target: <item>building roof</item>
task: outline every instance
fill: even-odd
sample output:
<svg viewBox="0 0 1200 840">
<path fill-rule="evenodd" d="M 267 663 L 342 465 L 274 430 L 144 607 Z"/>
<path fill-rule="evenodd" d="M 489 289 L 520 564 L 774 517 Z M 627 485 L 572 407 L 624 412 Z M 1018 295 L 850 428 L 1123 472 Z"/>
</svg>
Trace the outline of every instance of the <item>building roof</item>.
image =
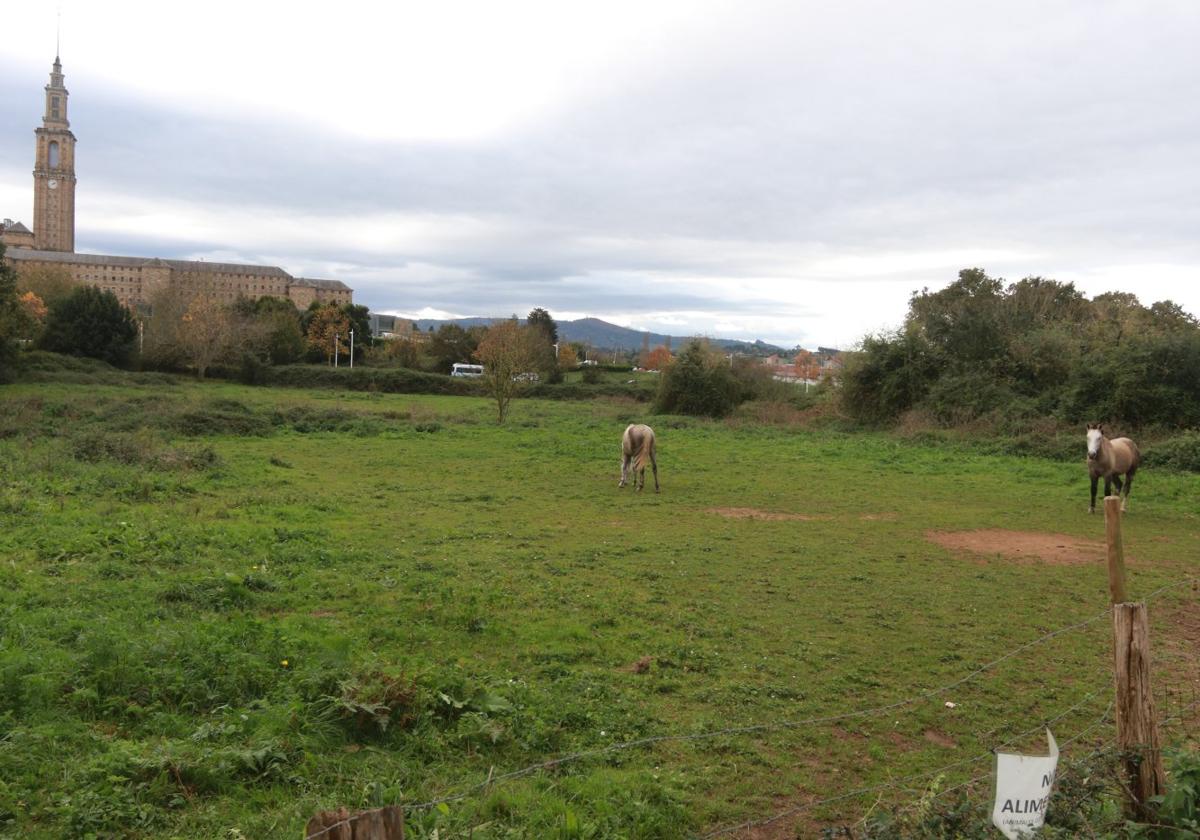
<svg viewBox="0 0 1200 840">
<path fill-rule="evenodd" d="M 145 258 L 87 254 L 82 254 L 70 252 L 38 250 L 34 249 L 15 249 L 7 252 L 6 256 L 11 259 L 35 262 L 82 263 L 96 265 L 106 265 L 136 267 L 141 266 L 165 266 L 166 262 L 157 258 Z"/>
<path fill-rule="evenodd" d="M 0 230 L 9 233 L 21 233 L 33 235 L 31 231 L 19 221 L 11 222 L 11 221 L 0 225 Z"/>
<path fill-rule="evenodd" d="M 301 286 L 305 286 L 332 291 L 350 291 L 352 290 L 341 281 L 305 278 L 293 278 L 293 285 Z"/>
<path fill-rule="evenodd" d="M 21 261 L 132 267 L 161 267 L 183 272 L 225 273 L 229 274 L 279 278 L 285 280 L 291 285 L 333 291 L 353 292 L 351 288 L 341 281 L 293 277 L 281 268 L 270 266 L 139 257 L 130 257 L 41 250 L 22 248 L 13 248 L 6 253 L 9 258 Z M 15 231 L 16 227 L 9 227 L 6 231 Z"/>
<path fill-rule="evenodd" d="M 202 261 L 178 260 L 163 260 L 162 262 L 174 269 L 182 271 L 224 273 L 279 277 L 294 281 L 293 277 L 279 267 L 242 264 L 221 263 Z"/>
</svg>

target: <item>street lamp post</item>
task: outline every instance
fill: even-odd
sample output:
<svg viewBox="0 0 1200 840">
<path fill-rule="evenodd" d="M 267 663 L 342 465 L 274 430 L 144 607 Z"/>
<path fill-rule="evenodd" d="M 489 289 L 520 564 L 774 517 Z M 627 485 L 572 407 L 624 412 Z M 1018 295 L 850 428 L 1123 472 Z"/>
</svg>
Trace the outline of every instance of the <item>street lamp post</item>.
<svg viewBox="0 0 1200 840">
<path fill-rule="evenodd" d="M 354 331 L 352 328 L 349 333 L 350 337 L 350 367 L 352 370 L 354 363 Z"/>
<path fill-rule="evenodd" d="M 334 343 L 334 353 L 333 357 L 334 361 L 334 367 L 337 368 L 338 367 L 339 357 L 338 353 L 340 337 L 339 333 L 335 332 Z"/>
</svg>

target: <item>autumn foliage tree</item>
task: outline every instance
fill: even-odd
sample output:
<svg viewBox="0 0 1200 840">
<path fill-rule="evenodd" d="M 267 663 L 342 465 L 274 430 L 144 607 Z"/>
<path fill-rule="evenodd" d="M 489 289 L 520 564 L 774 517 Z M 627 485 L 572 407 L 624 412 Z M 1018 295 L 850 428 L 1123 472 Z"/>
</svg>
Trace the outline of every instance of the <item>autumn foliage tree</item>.
<svg viewBox="0 0 1200 840">
<path fill-rule="evenodd" d="M 348 357 L 349 347 L 349 332 L 351 328 L 350 318 L 340 307 L 332 302 L 315 310 L 308 324 L 307 337 L 309 347 L 324 356 L 327 362 L 332 365 L 335 353 L 335 340 L 338 357 Z"/>
<path fill-rule="evenodd" d="M 579 362 L 575 349 L 569 344 L 561 344 L 559 350 L 557 363 L 560 370 L 569 370 L 575 368 Z"/>
<path fill-rule="evenodd" d="M 814 354 L 806 350 L 801 350 L 795 356 L 793 362 L 793 367 L 797 375 L 801 378 L 807 380 L 816 380 L 820 378 L 821 370 L 820 364 Z"/>
<path fill-rule="evenodd" d="M 24 310 L 19 301 L 16 284 L 17 278 L 16 272 L 4 260 L 5 246 L 0 242 L 0 381 L 10 368 L 9 362 L 15 354 L 18 346 L 17 341 L 26 317 Z"/>
<path fill-rule="evenodd" d="M 475 352 L 475 357 L 484 367 L 483 380 L 485 387 L 496 403 L 499 423 L 503 423 L 507 415 L 511 401 L 525 387 L 524 375 L 534 369 L 545 341 L 545 335 L 537 327 L 523 327 L 515 321 L 503 321 L 490 327 Z"/>
<path fill-rule="evenodd" d="M 646 353 L 642 366 L 648 370 L 653 370 L 662 371 L 671 363 L 672 357 L 670 350 L 661 345 Z"/>
</svg>

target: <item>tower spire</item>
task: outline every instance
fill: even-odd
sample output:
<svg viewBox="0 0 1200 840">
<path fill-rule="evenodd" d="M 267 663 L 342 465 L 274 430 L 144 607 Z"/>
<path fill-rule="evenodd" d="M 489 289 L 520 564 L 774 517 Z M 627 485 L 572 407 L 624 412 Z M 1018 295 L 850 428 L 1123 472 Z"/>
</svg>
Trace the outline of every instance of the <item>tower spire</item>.
<svg viewBox="0 0 1200 840">
<path fill-rule="evenodd" d="M 74 195 L 76 179 L 74 165 L 75 138 L 71 131 L 68 116 L 68 103 L 69 93 L 65 86 L 60 57 L 56 55 L 45 92 L 45 107 L 42 126 L 35 129 L 36 141 L 34 180 L 34 225 L 35 249 L 70 252 L 74 250 Z"/>
</svg>

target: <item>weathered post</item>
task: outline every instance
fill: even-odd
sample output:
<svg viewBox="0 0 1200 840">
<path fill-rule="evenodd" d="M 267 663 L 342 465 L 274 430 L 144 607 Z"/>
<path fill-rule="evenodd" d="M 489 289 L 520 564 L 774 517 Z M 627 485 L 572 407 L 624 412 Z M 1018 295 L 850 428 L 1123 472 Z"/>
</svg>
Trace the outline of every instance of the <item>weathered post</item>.
<svg viewBox="0 0 1200 840">
<path fill-rule="evenodd" d="M 332 811 L 319 812 L 310 819 L 305 830 L 305 840 L 404 840 L 404 830 L 403 809 L 398 806 L 389 806 L 351 814 L 345 807 Z"/>
<path fill-rule="evenodd" d="M 1111 600 L 1112 605 L 1128 602 L 1126 583 L 1126 577 L 1121 526 L 1120 496 L 1105 496 L 1104 503 L 1107 553 L 1107 562 Z"/>
<path fill-rule="evenodd" d="M 1149 799 L 1164 792 L 1164 774 L 1154 701 L 1151 685 L 1148 617 L 1145 603 L 1128 603 L 1120 519 L 1120 498 L 1109 496 L 1104 499 L 1109 580 L 1113 606 L 1115 701 L 1117 740 L 1131 800 L 1126 809 L 1136 819 L 1145 821 L 1153 817 Z"/>
</svg>

